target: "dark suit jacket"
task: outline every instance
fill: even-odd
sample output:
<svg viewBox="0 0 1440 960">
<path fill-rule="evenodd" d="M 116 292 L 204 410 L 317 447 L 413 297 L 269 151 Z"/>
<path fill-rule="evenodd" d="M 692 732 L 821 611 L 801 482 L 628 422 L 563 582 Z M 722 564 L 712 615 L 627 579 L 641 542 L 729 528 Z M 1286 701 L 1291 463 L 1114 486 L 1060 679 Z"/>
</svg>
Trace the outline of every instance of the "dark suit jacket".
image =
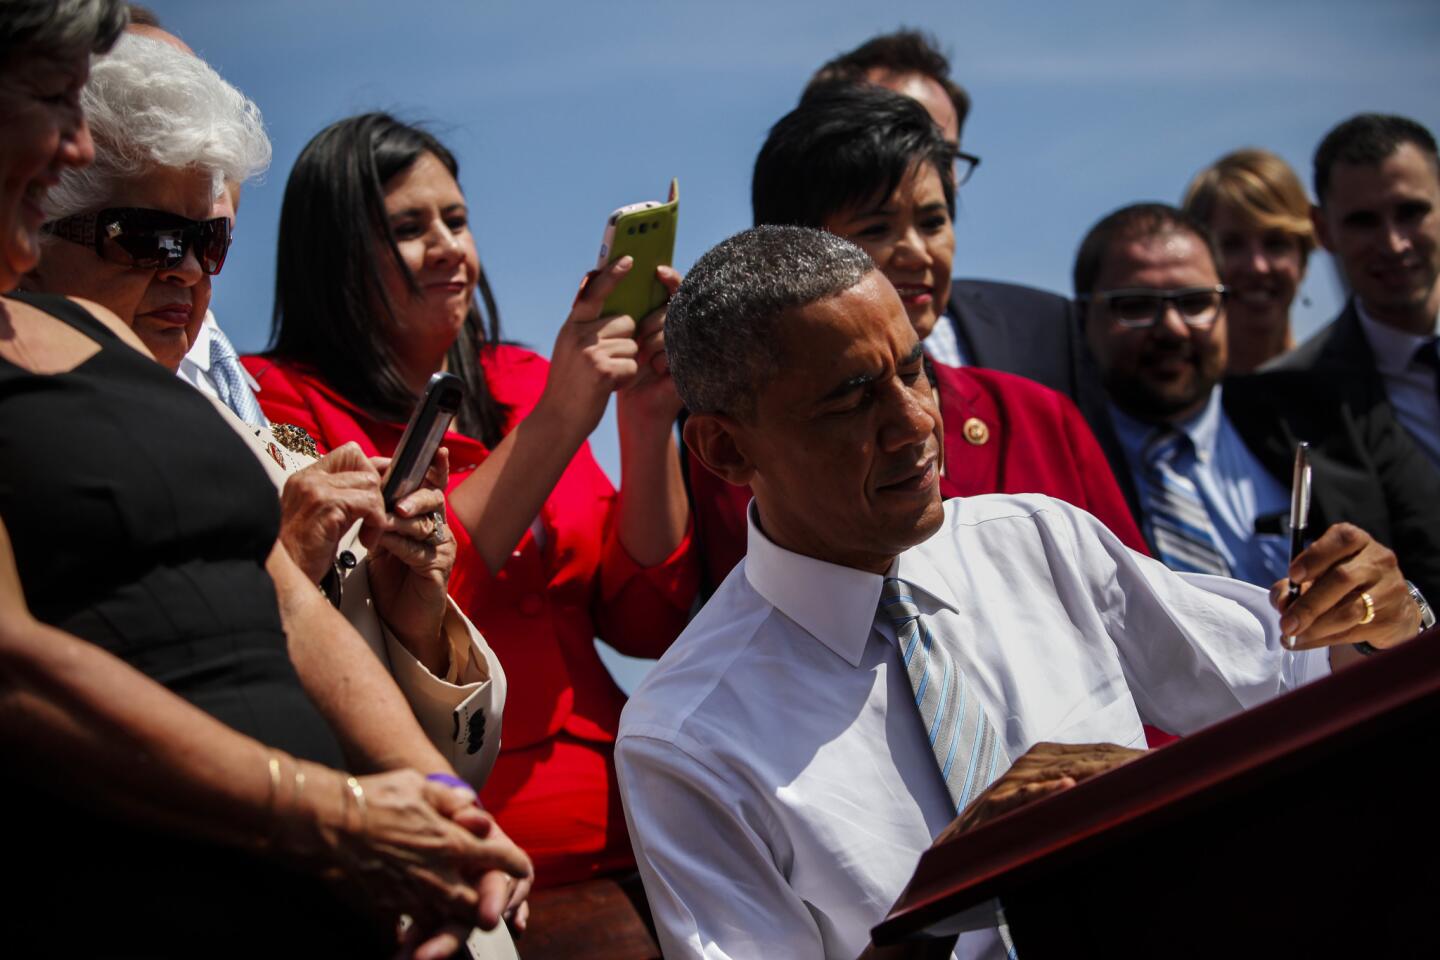
<svg viewBox="0 0 1440 960">
<path fill-rule="evenodd" d="M 1353 297 L 1337 318 L 1295 349 L 1272 360 L 1265 366 L 1264 370 L 1304 370 L 1369 380 L 1383 391 L 1383 385 L 1375 364 L 1375 357 L 1361 326 Z"/>
<path fill-rule="evenodd" d="M 1111 463 L 1123 462 L 1096 366 L 1086 346 L 1075 305 L 1070 299 L 1034 288 L 992 281 L 962 279 L 953 281 L 947 312 L 968 361 L 976 366 L 1011 373 L 1034 380 L 1069 397 L 1077 405 Z M 1128 470 L 1117 472 L 1117 480 L 1133 511 L 1138 504 Z"/>
<path fill-rule="evenodd" d="M 1347 521 L 1361 528 L 1397 554 L 1402 571 L 1428 598 L 1440 596 L 1440 475 L 1396 419 L 1381 388 L 1362 379 L 1343 383 L 1303 371 L 1268 371 L 1224 380 L 1223 410 L 1247 447 L 1273 476 L 1289 489 L 1296 442 L 1310 441 L 1313 470 L 1312 504 L 1308 534 L 1312 540 L 1336 522 Z M 1123 459 L 1111 462 L 1117 474 L 1130 472 Z"/>
</svg>

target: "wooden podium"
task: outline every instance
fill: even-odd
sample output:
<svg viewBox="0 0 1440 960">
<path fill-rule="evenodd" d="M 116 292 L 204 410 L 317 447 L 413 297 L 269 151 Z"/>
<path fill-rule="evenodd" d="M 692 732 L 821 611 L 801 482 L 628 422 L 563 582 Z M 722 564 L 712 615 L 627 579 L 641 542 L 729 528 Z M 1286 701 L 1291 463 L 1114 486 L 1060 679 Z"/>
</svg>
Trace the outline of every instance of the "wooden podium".
<svg viewBox="0 0 1440 960">
<path fill-rule="evenodd" d="M 1440 633 L 1438 626 L 1415 640 L 1159 750 L 1116 770 L 927 851 L 893 911 L 872 933 L 877 945 L 951 934 L 962 927 L 962 912 L 997 898 L 1002 902 L 1018 954 L 1024 960 L 1054 957 L 1440 957 L 1440 711 Z"/>
</svg>

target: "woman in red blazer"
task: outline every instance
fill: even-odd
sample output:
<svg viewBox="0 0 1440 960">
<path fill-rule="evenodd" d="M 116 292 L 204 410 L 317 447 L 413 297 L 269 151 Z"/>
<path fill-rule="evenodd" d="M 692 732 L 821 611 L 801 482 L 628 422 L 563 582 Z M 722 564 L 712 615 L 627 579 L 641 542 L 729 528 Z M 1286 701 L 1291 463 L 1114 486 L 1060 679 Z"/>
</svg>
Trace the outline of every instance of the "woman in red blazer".
<svg viewBox="0 0 1440 960">
<path fill-rule="evenodd" d="M 627 317 L 599 318 L 601 304 L 629 264 L 602 271 L 580 292 L 548 362 L 527 350 L 499 344 L 493 299 L 481 273 L 452 154 L 431 136 L 381 113 L 341 120 L 315 137 L 298 158 L 287 186 L 280 228 L 274 349 L 267 356 L 245 358 L 269 418 L 305 428 L 325 450 L 353 440 L 371 455 L 391 455 L 414 403 L 435 371 L 446 369 L 466 381 L 467 400 L 446 440 L 451 468 L 446 519 L 459 549 L 449 592 L 489 639 L 511 679 L 502 750 L 481 799 L 536 864 L 537 886 L 555 886 L 634 865 L 613 774 L 613 739 L 624 698 L 594 652 L 595 636 L 628 654 L 656 658 L 682 629 L 697 589 L 698 565 L 689 547 L 688 512 L 671 425 L 680 406 L 663 361 L 663 310 L 636 323 Z M 622 456 L 622 489 L 617 493 L 592 457 L 586 440 L 615 392 Z M 477 283 L 491 319 L 488 334 L 473 296 Z M 659 278 L 673 289 L 679 276 L 664 269 Z"/>
<path fill-rule="evenodd" d="M 847 84 L 810 93 L 798 107 L 775 124 L 757 158 L 751 183 L 754 223 L 820 227 L 850 240 L 866 251 L 897 290 L 920 339 L 927 339 L 945 319 L 955 244 L 953 217 L 955 206 L 954 151 L 916 100 L 882 88 Z M 1148 551 L 1099 445 L 1075 406 L 1063 395 L 1023 378 L 995 371 L 928 364 L 944 420 L 945 468 L 940 487 L 945 497 L 993 493 L 1043 493 L 1074 504 L 1094 514 L 1132 549 Z M 732 487 L 709 473 L 692 454 L 687 466 L 709 586 L 716 587 L 745 553 L 747 489 Z"/>
</svg>

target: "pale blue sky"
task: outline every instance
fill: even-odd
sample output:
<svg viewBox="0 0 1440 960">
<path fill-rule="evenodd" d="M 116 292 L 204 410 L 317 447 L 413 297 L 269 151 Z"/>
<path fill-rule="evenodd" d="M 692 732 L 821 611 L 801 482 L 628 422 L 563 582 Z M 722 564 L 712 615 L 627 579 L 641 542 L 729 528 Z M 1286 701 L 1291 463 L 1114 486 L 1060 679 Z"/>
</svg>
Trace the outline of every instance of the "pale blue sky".
<svg viewBox="0 0 1440 960">
<path fill-rule="evenodd" d="M 481 256 L 495 288 L 506 335 L 547 355 L 581 275 L 594 263 L 605 215 L 623 203 L 661 197 L 671 175 L 681 178 L 682 200 L 676 265 L 683 269 L 718 240 L 749 225 L 749 174 L 765 132 L 793 103 L 815 66 L 873 34 L 909 24 L 935 32 L 975 103 L 962 140 L 984 162 L 961 194 L 956 275 L 1006 279 L 1066 292 L 1073 250 L 1088 226 L 1112 209 L 1135 200 L 1177 200 L 1192 173 L 1228 150 L 1249 144 L 1275 149 L 1309 180 L 1309 155 L 1327 128 L 1364 109 L 1402 113 L 1440 131 L 1440 4 L 1430 0 L 1091 0 L 1084 2 L 787 3 L 782 0 L 526 3 L 448 0 L 152 0 L 162 20 L 261 106 L 276 150 L 271 171 L 245 191 L 234 248 L 215 286 L 215 312 L 242 351 L 261 349 L 268 338 L 278 211 L 288 170 L 303 144 L 327 123 L 356 112 L 385 107 L 409 119 L 429 121 L 458 157 Z M 1339 311 L 1340 291 L 1323 253 L 1314 260 L 1295 319 L 1303 337 Z M 613 420 L 607 416 L 592 441 L 602 465 L 619 475 Z"/>
<path fill-rule="evenodd" d="M 215 288 L 216 313 L 241 349 L 260 349 L 268 337 L 279 204 L 290 165 L 308 138 L 335 118 L 378 107 L 432 123 L 458 156 L 483 261 L 495 287 L 507 335 L 547 354 L 582 273 L 594 262 L 604 217 L 617 205 L 661 196 L 671 175 L 682 180 L 682 205 L 676 264 L 683 268 L 718 240 L 749 225 L 748 187 L 751 164 L 769 126 L 791 107 L 813 67 L 873 34 L 905 24 L 932 30 L 951 54 L 955 74 L 975 99 L 963 142 L 984 161 L 961 195 L 956 274 L 1012 280 L 1066 292 L 1073 248 L 1090 224 L 1118 205 L 1141 199 L 1176 200 L 1192 172 L 1233 147 L 1257 144 L 1277 151 L 1307 176 L 1314 143 L 1337 121 L 1359 110 L 1398 111 L 1440 130 L 1440 4 L 1429 0 L 1223 0 L 907 3 L 668 2 L 556 3 L 363 0 L 156 0 L 152 5 L 169 26 L 260 105 L 275 145 L 274 165 L 245 195 L 234 249 Z M 1314 305 L 1296 309 L 1302 335 L 1337 311 L 1339 290 L 1322 254 L 1303 288 Z M 613 422 L 606 419 L 594 439 L 597 456 L 612 474 L 618 470 Z"/>
</svg>

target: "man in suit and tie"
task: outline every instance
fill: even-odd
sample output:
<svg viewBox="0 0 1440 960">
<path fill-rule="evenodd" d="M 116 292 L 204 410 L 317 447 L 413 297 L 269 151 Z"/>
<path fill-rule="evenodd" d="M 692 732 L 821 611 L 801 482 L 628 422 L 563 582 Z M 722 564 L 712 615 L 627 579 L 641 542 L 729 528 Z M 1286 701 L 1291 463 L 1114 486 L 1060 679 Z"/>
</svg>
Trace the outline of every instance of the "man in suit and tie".
<svg viewBox="0 0 1440 960">
<path fill-rule="evenodd" d="M 1224 575 L 1266 586 L 1287 575 L 1289 490 L 1295 442 L 1309 440 L 1314 471 L 1311 529 L 1325 538 L 1345 538 L 1356 563 L 1371 555 L 1399 565 L 1424 596 L 1440 595 L 1440 477 L 1392 416 L 1382 397 L 1364 383 L 1339 385 L 1303 372 L 1271 372 L 1225 379 L 1225 291 L 1219 280 L 1213 245 L 1203 226 L 1180 210 L 1161 204 L 1138 204 L 1114 212 L 1094 226 L 1080 246 L 1074 270 L 1075 294 L 1084 311 L 1086 337 L 1099 363 L 1124 457 L 1112 464 L 1118 477 L 1132 484 L 1141 505 L 1136 517 L 1159 558 L 1173 569 Z"/>
<path fill-rule="evenodd" d="M 1004 371 L 1032 379 L 1069 396 L 1080 409 L 1108 455 L 1118 453 L 1093 363 L 1086 354 L 1072 303 L 1063 297 L 1033 288 L 990 280 L 956 279 L 953 283 L 945 315 L 925 338 L 924 347 L 933 360 L 953 366 L 971 365 Z M 877 36 L 826 63 L 810 79 L 801 100 L 827 86 L 838 83 L 878 85 L 912 97 L 925 106 L 946 140 L 956 148 L 956 188 L 965 184 L 980 162 L 980 157 L 960 150 L 962 129 L 972 101 L 965 90 L 951 79 L 949 61 L 937 48 L 934 38 L 913 29 Z"/>
<path fill-rule="evenodd" d="M 1435 138 L 1423 126 L 1404 117 L 1362 113 L 1337 126 L 1323 139 L 1314 156 L 1314 187 L 1318 203 L 1311 212 L 1319 241 L 1336 259 L 1354 294 L 1340 316 L 1294 352 L 1274 363 L 1277 368 L 1318 371 L 1335 380 L 1363 377 L 1382 389 L 1397 417 L 1432 463 L 1440 466 L 1440 258 L 1440 165 Z"/>
</svg>

